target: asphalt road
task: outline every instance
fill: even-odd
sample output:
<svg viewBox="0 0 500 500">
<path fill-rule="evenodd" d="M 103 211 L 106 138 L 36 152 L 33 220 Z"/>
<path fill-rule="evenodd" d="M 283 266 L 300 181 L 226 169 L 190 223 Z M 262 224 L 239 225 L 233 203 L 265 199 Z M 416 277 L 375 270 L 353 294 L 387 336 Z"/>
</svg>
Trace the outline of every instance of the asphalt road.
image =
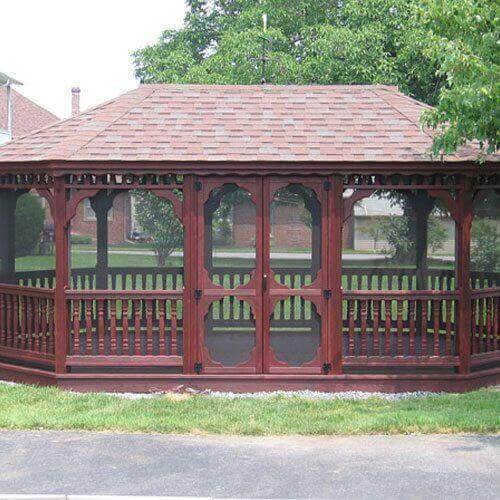
<svg viewBox="0 0 500 500">
<path fill-rule="evenodd" d="M 261 438 L 108 434 L 57 432 L 19 432 L 1 431 L 0 436 L 0 499 L 2 493 L 116 494 L 256 498 L 406 498 L 498 499 L 500 495 L 500 436 L 373 436 L 318 438 L 292 437 L 267 437 Z"/>
</svg>

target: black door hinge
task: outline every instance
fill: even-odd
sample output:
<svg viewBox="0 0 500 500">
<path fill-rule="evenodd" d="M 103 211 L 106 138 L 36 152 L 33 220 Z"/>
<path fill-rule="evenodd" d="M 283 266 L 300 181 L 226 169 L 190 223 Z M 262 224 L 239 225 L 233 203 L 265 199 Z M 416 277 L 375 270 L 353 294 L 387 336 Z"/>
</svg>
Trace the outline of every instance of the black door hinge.
<svg viewBox="0 0 500 500">
<path fill-rule="evenodd" d="M 324 181 L 324 184 L 323 185 L 325 190 L 327 190 L 327 191 L 331 189 L 331 182 L 329 181 Z"/>
<path fill-rule="evenodd" d="M 202 371 L 202 363 L 198 362 L 197 361 L 194 365 L 194 369 L 196 373 L 197 374 L 199 375 Z"/>
<path fill-rule="evenodd" d="M 322 370 L 324 374 L 327 374 L 331 372 L 331 363 L 324 363 L 322 367 Z"/>
<path fill-rule="evenodd" d="M 201 299 L 202 295 L 202 290 L 198 289 L 197 288 L 194 292 L 194 296 L 197 300 Z"/>
<path fill-rule="evenodd" d="M 330 299 L 332 295 L 332 291 L 330 290 L 323 290 L 323 295 L 325 299 Z"/>
<path fill-rule="evenodd" d="M 201 181 L 195 181 L 194 186 L 195 190 L 197 191 L 201 191 L 202 187 L 202 185 Z"/>
</svg>

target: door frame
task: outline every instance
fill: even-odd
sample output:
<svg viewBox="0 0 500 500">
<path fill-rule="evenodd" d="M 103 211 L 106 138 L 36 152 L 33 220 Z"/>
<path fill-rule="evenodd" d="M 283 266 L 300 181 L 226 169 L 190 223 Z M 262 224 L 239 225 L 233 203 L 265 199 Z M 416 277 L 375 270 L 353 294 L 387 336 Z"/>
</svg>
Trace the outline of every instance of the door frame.
<svg viewBox="0 0 500 500">
<path fill-rule="evenodd" d="M 194 371 L 199 374 L 246 374 L 250 375 L 281 374 L 286 375 L 341 374 L 342 316 L 342 289 L 341 284 L 343 184 L 341 176 L 329 175 L 282 176 L 278 175 L 245 177 L 232 175 L 212 176 L 194 177 L 194 203 L 195 215 L 192 219 L 196 227 L 191 231 L 195 236 L 193 256 L 195 260 L 193 282 L 195 286 L 192 304 L 194 314 L 193 351 L 196 362 Z M 303 290 L 277 290 L 274 286 L 272 294 L 263 290 L 263 277 L 270 264 L 269 248 L 270 210 L 271 195 L 269 186 L 272 181 L 284 186 L 299 182 L 307 187 L 314 185 L 316 189 L 322 184 L 322 189 L 318 196 L 321 206 L 321 237 L 322 247 L 321 270 L 323 276 L 315 289 Z M 250 282 L 233 290 L 225 289 L 212 283 L 205 266 L 205 255 L 204 242 L 205 222 L 204 205 L 214 188 L 232 183 L 249 191 L 256 206 L 256 263 Z M 270 340 L 268 327 L 271 313 L 270 298 L 274 293 L 274 298 L 301 295 L 313 298 L 317 309 L 320 304 L 321 314 L 321 359 L 312 366 L 291 367 L 272 362 L 269 355 Z M 240 300 L 251 302 L 256 325 L 256 344 L 251 358 L 252 364 L 230 367 L 210 362 L 204 340 L 205 332 L 204 318 L 212 301 L 226 296 L 233 296 Z"/>
</svg>

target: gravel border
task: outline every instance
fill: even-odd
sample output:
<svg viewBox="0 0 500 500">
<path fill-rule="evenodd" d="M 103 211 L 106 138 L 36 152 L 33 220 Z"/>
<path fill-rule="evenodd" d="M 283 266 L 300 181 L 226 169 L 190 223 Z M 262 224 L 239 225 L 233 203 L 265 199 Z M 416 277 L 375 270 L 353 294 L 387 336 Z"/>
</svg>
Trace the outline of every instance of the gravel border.
<svg viewBox="0 0 500 500">
<path fill-rule="evenodd" d="M 241 393 L 206 390 L 200 390 L 186 386 L 179 386 L 176 390 L 164 392 L 136 393 L 101 392 L 100 394 L 131 400 L 149 399 L 160 397 L 169 397 L 174 400 L 177 399 L 183 399 L 182 396 L 188 396 L 199 395 L 212 398 L 218 398 L 231 400 L 242 399 L 264 399 L 283 398 L 288 399 L 295 398 L 315 400 L 364 400 L 375 398 L 387 401 L 398 401 L 413 398 L 419 398 L 434 397 L 445 394 L 441 392 L 418 391 L 410 392 L 391 393 L 375 392 L 354 391 L 334 392 L 326 392 L 307 390 L 288 391 L 252 392 Z M 13 382 L 0 380 L 0 384 L 15 386 L 20 384 Z M 76 394 L 83 394 L 73 391 L 67 391 Z"/>
</svg>

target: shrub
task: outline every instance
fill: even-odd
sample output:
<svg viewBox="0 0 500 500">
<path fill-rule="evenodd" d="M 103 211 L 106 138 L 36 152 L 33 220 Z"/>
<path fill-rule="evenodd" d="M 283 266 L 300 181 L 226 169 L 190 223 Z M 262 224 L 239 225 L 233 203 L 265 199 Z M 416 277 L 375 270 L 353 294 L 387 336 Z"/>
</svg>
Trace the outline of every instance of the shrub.
<svg viewBox="0 0 500 500">
<path fill-rule="evenodd" d="M 16 256 L 25 256 L 33 253 L 39 241 L 44 226 L 45 214 L 44 209 L 37 196 L 29 193 L 19 196 L 15 213 L 15 248 Z"/>
<path fill-rule="evenodd" d="M 71 243 L 73 244 L 77 244 L 88 245 L 92 244 L 92 240 L 91 236 L 90 236 L 74 234 L 72 235 L 71 236 Z"/>
<path fill-rule="evenodd" d="M 471 258 L 473 265 L 473 269 L 479 271 L 496 271 L 500 263 L 500 250 L 498 229 L 495 221 L 487 218 L 476 218 L 473 223 L 472 228 L 472 251 Z"/>
</svg>

